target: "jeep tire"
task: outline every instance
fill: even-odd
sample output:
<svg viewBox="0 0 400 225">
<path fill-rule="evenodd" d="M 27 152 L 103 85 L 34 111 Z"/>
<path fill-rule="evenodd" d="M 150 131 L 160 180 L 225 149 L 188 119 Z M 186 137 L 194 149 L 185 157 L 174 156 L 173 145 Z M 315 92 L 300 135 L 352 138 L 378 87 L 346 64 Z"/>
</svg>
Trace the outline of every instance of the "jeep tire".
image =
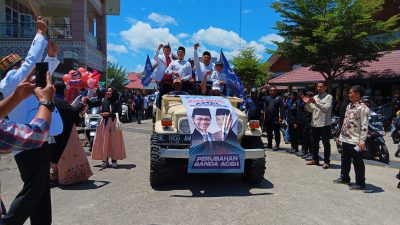
<svg viewBox="0 0 400 225">
<path fill-rule="evenodd" d="M 246 159 L 245 161 L 243 178 L 244 180 L 245 181 L 249 183 L 254 184 L 261 182 L 264 177 L 265 172 L 266 168 L 266 162 L 265 155 L 263 158 L 251 159 Z M 255 136 L 244 136 L 242 142 L 242 147 L 246 149 L 251 149 L 260 148 L 264 149 L 264 145 L 261 139 L 261 137 Z"/>
<path fill-rule="evenodd" d="M 150 163 L 150 184 L 152 188 L 157 188 L 163 185 L 168 181 L 169 177 L 168 160 L 165 158 L 161 158 L 160 148 L 157 142 L 157 135 L 153 134 L 151 137 L 151 142 Z"/>
</svg>

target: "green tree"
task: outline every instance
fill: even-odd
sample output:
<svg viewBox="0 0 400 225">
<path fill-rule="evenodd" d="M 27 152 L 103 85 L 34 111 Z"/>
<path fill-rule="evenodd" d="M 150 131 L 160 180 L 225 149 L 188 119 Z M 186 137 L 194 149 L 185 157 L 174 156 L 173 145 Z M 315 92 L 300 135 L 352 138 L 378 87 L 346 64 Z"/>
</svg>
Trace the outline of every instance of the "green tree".
<svg viewBox="0 0 400 225">
<path fill-rule="evenodd" d="M 231 62 L 233 65 L 233 70 L 239 77 L 243 83 L 245 87 L 257 87 L 265 84 L 267 77 L 267 67 L 265 63 L 262 63 L 260 58 L 256 56 L 254 48 L 248 47 L 240 50 L 239 55 L 234 57 Z"/>
<path fill-rule="evenodd" d="M 128 81 L 128 74 L 127 69 L 123 68 L 123 67 L 118 65 L 118 63 L 114 63 L 108 62 L 107 64 L 107 68 L 108 78 L 106 82 L 108 88 L 109 87 L 113 87 L 120 91 L 122 91 L 123 90 L 125 85 L 127 85 Z"/>
<path fill-rule="evenodd" d="M 395 28 L 399 19 L 399 15 L 394 16 L 384 21 L 377 20 L 375 17 L 383 8 L 384 0 L 282 0 L 273 2 L 272 7 L 284 19 L 276 24 L 276 28 L 285 41 L 280 43 L 276 43 L 279 47 L 279 54 L 288 59 L 294 64 L 298 64 L 302 66 L 309 67 L 313 71 L 319 72 L 326 79 L 331 90 L 333 80 L 339 76 L 347 72 L 361 73 L 366 62 L 376 61 L 383 55 L 385 51 L 392 49 L 400 41 L 393 35 L 400 30 Z"/>
</svg>

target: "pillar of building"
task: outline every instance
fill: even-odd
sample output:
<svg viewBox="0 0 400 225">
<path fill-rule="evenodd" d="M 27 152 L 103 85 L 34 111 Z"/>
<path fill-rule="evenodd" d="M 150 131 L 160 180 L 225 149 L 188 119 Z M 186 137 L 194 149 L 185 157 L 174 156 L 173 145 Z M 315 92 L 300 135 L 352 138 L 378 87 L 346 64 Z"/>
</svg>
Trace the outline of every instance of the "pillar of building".
<svg viewBox="0 0 400 225">
<path fill-rule="evenodd" d="M 87 0 L 72 0 L 72 11 L 70 20 L 71 26 L 71 31 L 72 39 L 75 41 L 85 41 L 85 37 L 87 21 Z"/>
<path fill-rule="evenodd" d="M 102 6 L 102 15 L 97 15 L 96 18 L 96 36 L 100 45 L 100 49 L 99 49 L 103 54 L 107 55 L 107 50 L 106 46 L 107 42 L 107 34 L 106 36 L 107 28 L 107 23 L 106 4 L 106 0 L 104 0 Z"/>
<path fill-rule="evenodd" d="M 94 34 L 94 19 L 92 18 L 88 18 L 88 28 L 90 33 Z"/>
</svg>

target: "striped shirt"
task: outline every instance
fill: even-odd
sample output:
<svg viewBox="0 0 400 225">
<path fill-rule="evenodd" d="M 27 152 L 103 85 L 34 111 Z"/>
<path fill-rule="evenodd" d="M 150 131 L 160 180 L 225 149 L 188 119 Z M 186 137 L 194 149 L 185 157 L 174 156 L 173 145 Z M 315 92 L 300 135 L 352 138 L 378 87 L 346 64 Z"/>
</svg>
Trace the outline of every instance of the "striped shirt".
<svg viewBox="0 0 400 225">
<path fill-rule="evenodd" d="M 3 118 L 0 118 L 0 151 L 13 151 L 14 156 L 20 152 L 20 151 L 37 148 L 42 146 L 47 140 L 49 133 L 49 123 L 46 121 L 40 118 L 33 119 L 30 124 L 17 124 L 13 122 L 7 120 Z"/>
</svg>

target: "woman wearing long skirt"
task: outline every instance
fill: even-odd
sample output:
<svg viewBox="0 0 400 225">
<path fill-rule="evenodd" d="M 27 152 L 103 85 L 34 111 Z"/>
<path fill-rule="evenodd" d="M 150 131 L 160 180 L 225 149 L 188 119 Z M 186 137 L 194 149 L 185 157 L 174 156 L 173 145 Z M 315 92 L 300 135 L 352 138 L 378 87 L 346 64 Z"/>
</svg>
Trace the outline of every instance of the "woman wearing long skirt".
<svg viewBox="0 0 400 225">
<path fill-rule="evenodd" d="M 108 88 L 104 99 L 102 105 L 101 114 L 103 118 L 100 125 L 97 129 L 96 134 L 93 145 L 92 156 L 92 160 L 102 160 L 101 168 L 105 168 L 109 166 L 108 158 L 111 158 L 112 162 L 112 167 L 115 168 L 117 167 L 117 160 L 122 160 L 126 158 L 126 155 L 123 138 L 118 117 L 118 102 L 119 96 L 117 92 L 114 88 Z"/>
<path fill-rule="evenodd" d="M 50 148 L 51 160 L 50 179 L 55 182 L 58 181 L 58 183 L 63 185 L 79 183 L 80 182 L 87 181 L 90 176 L 93 175 L 87 158 L 81 143 L 76 129 L 75 124 L 79 122 L 79 114 L 85 104 L 82 102 L 78 103 L 76 107 L 71 106 L 64 98 L 64 94 L 66 87 L 64 83 L 58 80 L 54 85 L 56 90 L 55 104 L 60 113 L 64 125 L 63 132 L 59 135 L 55 136 L 55 143 L 47 145 Z"/>
</svg>

